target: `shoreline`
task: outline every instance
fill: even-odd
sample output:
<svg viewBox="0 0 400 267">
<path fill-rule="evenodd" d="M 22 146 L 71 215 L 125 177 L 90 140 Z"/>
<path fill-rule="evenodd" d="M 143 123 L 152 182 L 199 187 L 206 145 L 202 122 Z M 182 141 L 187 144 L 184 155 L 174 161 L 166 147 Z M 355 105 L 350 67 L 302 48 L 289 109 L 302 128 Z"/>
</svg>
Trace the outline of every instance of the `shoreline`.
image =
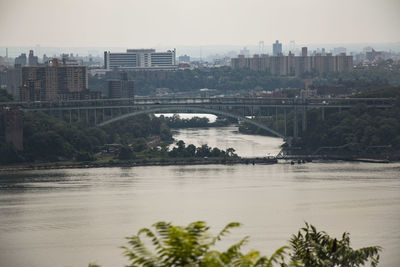
<svg viewBox="0 0 400 267">
<path fill-rule="evenodd" d="M 204 165 L 219 164 L 223 165 L 244 164 L 248 165 L 249 164 L 259 164 L 268 165 L 277 163 L 277 159 L 273 158 L 257 158 L 251 158 L 215 159 L 179 160 L 180 159 L 172 160 L 168 160 L 141 162 L 128 162 L 130 161 L 122 162 L 86 162 L 55 162 L 51 165 L 49 162 L 39 163 L 28 163 L 4 166 L 0 166 L 0 172 L 36 170 L 63 169 L 82 168 L 93 168 L 116 167 L 129 167 L 152 166 L 168 166 L 199 165 Z"/>
<path fill-rule="evenodd" d="M 115 167 L 124 168 L 148 166 L 174 166 L 197 165 L 210 165 L 214 164 L 223 165 L 234 165 L 238 164 L 251 165 L 269 165 L 281 163 L 285 161 L 290 164 L 304 164 L 314 162 L 313 160 L 317 160 L 317 162 L 342 161 L 372 163 L 395 163 L 400 161 L 391 161 L 384 159 L 362 158 L 316 157 L 312 157 L 308 155 L 291 155 L 290 157 L 281 159 L 273 158 L 262 158 L 258 157 L 254 158 L 212 159 L 178 160 L 180 159 L 172 160 L 151 161 L 145 162 L 117 162 L 70 162 L 72 161 L 64 162 L 58 162 L 28 163 L 4 166 L 0 166 L 0 173 L 18 171 L 41 170 L 66 169 L 76 169 L 99 168 L 110 168 Z M 305 159 L 309 161 L 301 161 Z"/>
</svg>

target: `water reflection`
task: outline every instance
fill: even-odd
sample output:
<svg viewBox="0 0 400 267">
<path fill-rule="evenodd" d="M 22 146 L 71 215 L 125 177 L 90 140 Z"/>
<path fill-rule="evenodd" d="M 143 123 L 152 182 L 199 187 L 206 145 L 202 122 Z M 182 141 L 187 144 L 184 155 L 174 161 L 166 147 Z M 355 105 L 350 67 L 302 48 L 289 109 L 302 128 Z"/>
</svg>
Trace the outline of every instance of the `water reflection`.
<svg viewBox="0 0 400 267">
<path fill-rule="evenodd" d="M 160 220 L 172 221 L 182 225 L 195 220 L 205 220 L 217 230 L 230 221 L 241 221 L 245 227 L 236 231 L 221 246 L 237 241 L 246 234 L 251 237 L 249 248 L 258 249 L 267 254 L 286 243 L 291 234 L 308 221 L 336 236 L 345 231 L 350 231 L 354 248 L 377 244 L 384 247 L 381 266 L 397 266 L 400 262 L 400 235 L 398 230 L 400 226 L 400 164 L 379 164 L 328 162 L 297 165 L 284 164 L 270 165 L 233 165 L 179 166 L 50 170 L 0 174 L 0 257 L 2 266 L 86 266 L 88 262 L 96 260 L 103 266 L 122 266 L 127 263 L 121 255 L 122 251 L 117 247 L 125 243 L 124 237 L 135 233 L 138 229 Z"/>
</svg>

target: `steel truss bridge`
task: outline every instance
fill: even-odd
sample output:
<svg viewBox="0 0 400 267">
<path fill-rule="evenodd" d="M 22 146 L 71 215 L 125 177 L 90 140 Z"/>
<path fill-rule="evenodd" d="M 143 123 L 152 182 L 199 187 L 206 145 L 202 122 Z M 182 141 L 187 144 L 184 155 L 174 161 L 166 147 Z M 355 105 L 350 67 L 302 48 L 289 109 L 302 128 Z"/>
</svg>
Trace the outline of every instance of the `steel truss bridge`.
<svg viewBox="0 0 400 267">
<path fill-rule="evenodd" d="M 290 136 L 297 138 L 299 134 L 299 128 L 305 132 L 307 128 L 307 109 L 319 109 L 324 120 L 326 109 L 343 110 L 362 104 L 369 108 L 390 108 L 394 105 L 395 99 L 391 98 L 310 98 L 305 99 L 293 98 L 230 98 L 226 97 L 214 98 L 157 98 L 137 97 L 133 99 L 103 99 L 91 100 L 57 101 L 50 102 L 44 101 L 0 103 L 1 108 L 18 108 L 26 112 L 42 111 L 70 122 L 77 122 L 82 121 L 95 126 L 101 127 L 126 118 L 142 114 L 157 113 L 203 113 L 219 115 L 235 118 L 256 126 L 284 139 Z M 255 119 L 261 116 L 267 116 L 278 121 L 278 115 L 284 118 L 284 129 L 273 129 Z M 289 134 L 287 130 L 288 118 L 290 112 L 293 133 Z"/>
</svg>

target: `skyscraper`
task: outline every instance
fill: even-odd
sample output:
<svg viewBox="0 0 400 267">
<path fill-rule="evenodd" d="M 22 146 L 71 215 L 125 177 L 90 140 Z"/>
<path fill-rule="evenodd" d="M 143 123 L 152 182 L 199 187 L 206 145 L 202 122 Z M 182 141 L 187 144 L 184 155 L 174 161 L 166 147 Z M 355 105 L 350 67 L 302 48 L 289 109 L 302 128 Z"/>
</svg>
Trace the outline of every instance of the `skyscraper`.
<svg viewBox="0 0 400 267">
<path fill-rule="evenodd" d="M 282 43 L 279 43 L 279 42 L 277 39 L 275 43 L 273 43 L 273 56 L 278 56 L 281 52 L 282 54 Z"/>
<path fill-rule="evenodd" d="M 34 56 L 34 51 L 32 50 L 29 51 L 28 61 L 28 65 L 31 66 L 37 66 L 38 64 L 38 57 L 36 56 Z"/>
<path fill-rule="evenodd" d="M 26 66 L 27 62 L 27 58 L 25 53 L 22 53 L 21 55 L 15 58 L 15 65 L 20 65 L 21 67 Z"/>
<path fill-rule="evenodd" d="M 307 57 L 308 51 L 307 52 L 307 47 L 302 47 L 302 57 Z"/>
</svg>

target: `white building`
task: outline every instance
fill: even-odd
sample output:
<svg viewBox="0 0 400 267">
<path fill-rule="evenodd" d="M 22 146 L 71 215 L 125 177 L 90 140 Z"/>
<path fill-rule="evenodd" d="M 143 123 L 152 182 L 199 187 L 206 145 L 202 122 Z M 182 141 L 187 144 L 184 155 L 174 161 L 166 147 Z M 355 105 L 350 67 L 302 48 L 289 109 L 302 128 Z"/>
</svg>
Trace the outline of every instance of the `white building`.
<svg viewBox="0 0 400 267">
<path fill-rule="evenodd" d="M 136 69 L 140 70 L 147 69 L 154 70 L 163 69 L 172 70 L 177 69 L 176 62 L 176 50 L 169 50 L 165 52 L 156 52 L 155 49 L 127 49 L 126 53 L 111 53 L 108 51 L 104 51 L 104 65 L 105 69 Z"/>
</svg>

